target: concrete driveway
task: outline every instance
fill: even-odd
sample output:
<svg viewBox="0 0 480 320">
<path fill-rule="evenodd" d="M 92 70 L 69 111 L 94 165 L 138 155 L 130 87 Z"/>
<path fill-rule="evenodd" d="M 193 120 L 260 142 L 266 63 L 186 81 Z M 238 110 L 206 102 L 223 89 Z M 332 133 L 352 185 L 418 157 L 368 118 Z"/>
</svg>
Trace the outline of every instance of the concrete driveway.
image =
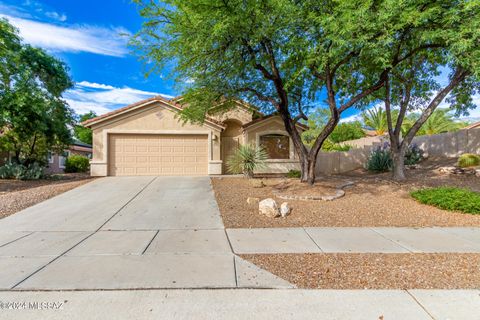
<svg viewBox="0 0 480 320">
<path fill-rule="evenodd" d="M 110 177 L 99 179 L 1 220 L 0 229 L 0 289 L 28 290 L 37 289 L 57 290 L 66 289 L 120 289 L 143 288 L 179 288 L 292 287 L 289 283 L 235 256 L 228 241 L 208 177 Z"/>
</svg>

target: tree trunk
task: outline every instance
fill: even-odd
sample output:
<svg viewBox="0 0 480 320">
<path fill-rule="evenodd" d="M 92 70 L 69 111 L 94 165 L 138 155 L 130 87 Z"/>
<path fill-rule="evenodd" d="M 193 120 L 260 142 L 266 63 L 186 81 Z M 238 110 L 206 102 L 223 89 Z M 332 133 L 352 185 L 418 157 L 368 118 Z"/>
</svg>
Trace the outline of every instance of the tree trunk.
<svg viewBox="0 0 480 320">
<path fill-rule="evenodd" d="M 301 182 L 305 182 L 309 184 L 309 185 L 313 185 L 315 181 L 315 173 L 316 161 L 314 160 L 309 159 L 308 157 L 305 157 L 300 159 L 301 171 Z"/>
<path fill-rule="evenodd" d="M 404 181 L 406 178 L 404 160 L 405 155 L 405 151 L 401 148 L 397 149 L 398 148 L 392 148 L 391 150 L 392 154 L 393 174 L 393 179 L 396 181 Z"/>
</svg>

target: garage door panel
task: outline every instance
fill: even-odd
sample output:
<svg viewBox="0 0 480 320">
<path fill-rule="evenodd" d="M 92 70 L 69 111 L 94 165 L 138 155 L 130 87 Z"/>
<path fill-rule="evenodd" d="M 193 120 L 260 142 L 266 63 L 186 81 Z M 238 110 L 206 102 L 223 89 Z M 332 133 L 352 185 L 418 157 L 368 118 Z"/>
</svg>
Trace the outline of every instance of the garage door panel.
<svg viewBox="0 0 480 320">
<path fill-rule="evenodd" d="M 139 135 L 114 134 L 109 137 L 109 175 L 206 175 L 208 166 L 208 156 L 207 135 Z"/>
</svg>

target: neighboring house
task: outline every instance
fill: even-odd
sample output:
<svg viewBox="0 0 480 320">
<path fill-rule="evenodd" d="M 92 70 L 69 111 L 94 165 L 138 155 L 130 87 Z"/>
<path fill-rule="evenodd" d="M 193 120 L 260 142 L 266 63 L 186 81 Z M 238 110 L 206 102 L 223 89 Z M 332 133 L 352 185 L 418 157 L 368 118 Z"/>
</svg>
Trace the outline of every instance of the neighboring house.
<svg viewBox="0 0 480 320">
<path fill-rule="evenodd" d="M 177 113 L 182 109 L 181 98 L 169 100 L 158 96 L 122 108 L 86 121 L 82 124 L 93 130 L 93 157 L 90 163 L 92 176 L 173 175 L 193 175 L 226 174 L 225 160 L 233 153 L 240 144 L 251 143 L 264 146 L 269 154 L 265 173 L 280 173 L 299 168 L 299 162 L 292 141 L 285 130 L 283 123 L 279 116 L 265 116 L 239 101 L 236 109 L 224 113 L 220 116 L 208 117 L 203 124 L 185 123 L 177 118 Z M 306 126 L 298 124 L 299 131 L 305 130 Z"/>
<path fill-rule="evenodd" d="M 473 123 L 461 129 L 467 130 L 469 129 L 480 128 L 480 122 L 477 122 Z"/>
<path fill-rule="evenodd" d="M 66 158 L 69 156 L 74 154 L 79 155 L 92 159 L 92 146 L 77 140 L 74 140 L 74 143 L 70 145 L 68 149 L 64 150 L 63 154 L 58 154 L 51 152 L 48 153 L 47 164 L 44 172 L 49 174 L 60 173 L 64 172 Z M 12 154 L 8 152 L 0 152 L 0 166 L 10 162 L 12 158 Z"/>
<path fill-rule="evenodd" d="M 57 173 L 63 173 L 65 168 L 65 163 L 68 156 L 73 155 L 80 155 L 91 159 L 92 155 L 92 146 L 84 143 L 74 139 L 74 143 L 66 150 L 65 150 L 63 154 L 58 154 L 49 152 L 47 162 L 47 166 L 45 172 L 50 174 Z"/>
</svg>

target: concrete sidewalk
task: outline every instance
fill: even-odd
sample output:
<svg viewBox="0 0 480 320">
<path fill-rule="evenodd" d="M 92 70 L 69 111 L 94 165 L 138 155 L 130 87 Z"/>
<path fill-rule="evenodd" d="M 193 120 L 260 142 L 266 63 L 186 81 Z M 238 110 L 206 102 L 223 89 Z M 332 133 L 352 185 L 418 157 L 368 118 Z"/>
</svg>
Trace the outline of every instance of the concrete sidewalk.
<svg viewBox="0 0 480 320">
<path fill-rule="evenodd" d="M 375 228 L 268 228 L 246 229 L 227 229 L 227 233 L 234 252 L 238 254 L 283 253 L 422 253 L 480 253 L 480 228 L 456 227 L 442 228 L 438 227 L 428 228 L 403 228 L 377 227 Z"/>
<path fill-rule="evenodd" d="M 297 290 L 278 289 L 274 290 L 176 290 L 85 291 L 43 292 L 0 292 L 1 309 L 0 319 L 73 319 L 230 319 L 275 319 L 342 319 L 375 320 L 379 319 L 392 320 L 421 320 L 444 319 L 455 320 L 476 319 L 480 318 L 480 290 Z M 49 303 L 53 309 L 37 309 L 40 302 Z"/>
</svg>

